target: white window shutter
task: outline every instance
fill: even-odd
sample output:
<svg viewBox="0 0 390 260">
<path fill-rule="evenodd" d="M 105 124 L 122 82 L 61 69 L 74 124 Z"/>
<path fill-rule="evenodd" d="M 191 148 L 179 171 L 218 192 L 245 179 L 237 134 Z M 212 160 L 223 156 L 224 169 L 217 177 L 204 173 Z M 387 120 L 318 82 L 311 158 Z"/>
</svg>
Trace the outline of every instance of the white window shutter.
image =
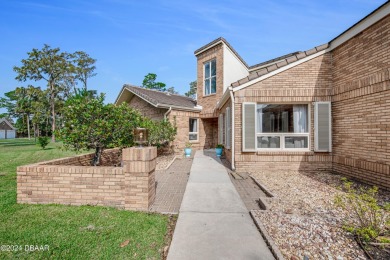
<svg viewBox="0 0 390 260">
<path fill-rule="evenodd" d="M 243 112 L 242 113 L 242 148 L 243 152 L 249 152 L 256 151 L 256 103 L 248 102 L 244 102 L 242 108 Z"/>
<path fill-rule="evenodd" d="M 226 148 L 230 149 L 231 139 L 231 114 L 230 107 L 227 107 L 226 110 L 226 115 L 225 132 L 226 130 L 225 139 L 225 144 Z"/>
<path fill-rule="evenodd" d="M 314 111 L 315 135 L 314 136 L 315 145 L 314 150 L 318 152 L 331 152 L 332 148 L 332 141 L 331 110 L 331 102 L 315 102 Z"/>
<path fill-rule="evenodd" d="M 223 114 L 221 114 L 219 115 L 218 124 L 218 144 L 222 144 L 223 142 Z"/>
</svg>

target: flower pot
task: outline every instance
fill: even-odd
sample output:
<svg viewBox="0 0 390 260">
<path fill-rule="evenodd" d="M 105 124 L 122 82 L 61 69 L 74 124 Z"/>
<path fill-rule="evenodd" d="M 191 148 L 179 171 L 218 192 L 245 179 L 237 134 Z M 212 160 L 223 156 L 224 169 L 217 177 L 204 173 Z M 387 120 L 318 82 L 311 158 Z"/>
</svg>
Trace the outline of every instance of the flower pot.
<svg viewBox="0 0 390 260">
<path fill-rule="evenodd" d="M 192 148 L 185 148 L 184 151 L 185 151 L 185 155 L 186 157 L 190 157 L 192 152 Z"/>
<path fill-rule="evenodd" d="M 222 156 L 223 150 L 223 148 L 216 148 L 216 153 L 217 157 L 218 157 Z"/>
</svg>

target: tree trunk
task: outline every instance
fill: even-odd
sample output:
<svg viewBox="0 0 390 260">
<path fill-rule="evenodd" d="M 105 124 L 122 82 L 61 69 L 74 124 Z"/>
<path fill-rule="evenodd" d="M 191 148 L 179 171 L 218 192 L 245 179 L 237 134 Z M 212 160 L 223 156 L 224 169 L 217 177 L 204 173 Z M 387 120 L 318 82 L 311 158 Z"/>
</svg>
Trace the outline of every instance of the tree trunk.
<svg viewBox="0 0 390 260">
<path fill-rule="evenodd" d="M 95 152 L 95 154 L 91 162 L 91 165 L 94 166 L 98 166 L 100 165 L 101 157 L 103 150 L 103 148 L 101 147 L 96 147 Z"/>
<path fill-rule="evenodd" d="M 30 140 L 31 139 L 30 134 L 30 129 L 29 118 L 29 114 L 26 114 L 27 120 L 27 125 L 28 139 Z"/>
<path fill-rule="evenodd" d="M 52 89 L 50 96 L 51 107 L 52 121 L 52 142 L 55 142 L 55 135 L 56 123 L 55 106 L 55 99 L 54 90 Z"/>
</svg>

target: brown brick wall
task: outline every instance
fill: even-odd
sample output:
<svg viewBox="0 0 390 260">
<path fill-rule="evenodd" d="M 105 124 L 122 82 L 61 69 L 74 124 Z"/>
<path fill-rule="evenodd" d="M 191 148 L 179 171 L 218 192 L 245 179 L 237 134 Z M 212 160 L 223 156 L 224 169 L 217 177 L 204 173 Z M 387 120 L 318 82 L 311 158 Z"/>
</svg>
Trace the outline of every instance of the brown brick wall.
<svg viewBox="0 0 390 260">
<path fill-rule="evenodd" d="M 109 206 L 134 210 L 148 210 L 149 206 L 153 203 L 155 194 L 155 182 L 154 171 L 156 162 L 157 152 L 156 147 L 146 147 L 142 149 L 136 148 L 123 149 L 123 167 L 100 167 L 86 166 L 54 165 L 49 162 L 18 167 L 17 170 L 17 199 L 18 203 L 38 204 L 49 204 L 53 203 L 75 205 L 94 205 Z M 75 159 L 75 163 L 81 160 Z"/>
<path fill-rule="evenodd" d="M 150 118 L 156 120 L 160 120 L 164 119 L 164 115 L 167 111 L 167 109 L 157 108 L 153 106 L 147 102 L 137 96 L 133 96 L 129 102 L 128 103 L 129 106 L 140 111 L 142 115 Z"/>
<path fill-rule="evenodd" d="M 217 103 L 223 94 L 223 45 L 222 43 L 202 53 L 197 56 L 197 83 L 198 81 L 197 90 L 197 99 L 199 105 L 203 107 L 202 111 L 199 115 L 203 118 L 208 118 L 217 116 L 215 108 Z M 204 96 L 204 63 L 214 59 L 216 59 L 216 93 L 208 96 Z"/>
<path fill-rule="evenodd" d="M 334 87 L 332 101 L 333 125 L 333 171 L 338 172 L 383 187 L 390 188 L 390 64 L 390 15 L 383 19 L 332 51 L 333 57 L 333 83 Z"/>
<path fill-rule="evenodd" d="M 77 156 L 64 158 L 48 161 L 40 164 L 45 165 L 62 165 L 83 166 L 89 166 L 91 165 L 91 161 L 94 157 L 94 153 L 90 153 L 83 155 Z M 120 149 L 107 149 L 109 150 L 104 150 L 101 156 L 101 165 L 104 166 L 119 166 L 121 161 L 121 153 Z"/>
<path fill-rule="evenodd" d="M 275 171 L 276 170 L 331 170 L 332 156 L 328 153 L 314 153 L 314 126 L 313 101 L 330 101 L 331 87 L 331 54 L 327 53 L 303 63 L 253 85 L 236 92 L 235 97 L 235 162 L 237 171 L 247 171 L 255 169 Z M 251 152 L 242 152 L 242 102 L 285 103 L 296 103 L 309 104 L 310 112 L 310 142 L 311 152 Z"/>
</svg>

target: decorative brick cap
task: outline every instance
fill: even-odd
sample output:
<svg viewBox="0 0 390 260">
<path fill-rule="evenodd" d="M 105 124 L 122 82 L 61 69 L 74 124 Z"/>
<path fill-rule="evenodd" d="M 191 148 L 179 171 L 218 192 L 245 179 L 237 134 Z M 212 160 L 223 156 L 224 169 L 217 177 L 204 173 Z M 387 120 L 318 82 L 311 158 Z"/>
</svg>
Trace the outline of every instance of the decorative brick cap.
<svg viewBox="0 0 390 260">
<path fill-rule="evenodd" d="M 157 156 L 157 148 L 155 147 L 133 147 L 129 148 L 126 148 L 122 150 L 122 160 L 125 161 L 149 161 L 154 160 Z"/>
</svg>

